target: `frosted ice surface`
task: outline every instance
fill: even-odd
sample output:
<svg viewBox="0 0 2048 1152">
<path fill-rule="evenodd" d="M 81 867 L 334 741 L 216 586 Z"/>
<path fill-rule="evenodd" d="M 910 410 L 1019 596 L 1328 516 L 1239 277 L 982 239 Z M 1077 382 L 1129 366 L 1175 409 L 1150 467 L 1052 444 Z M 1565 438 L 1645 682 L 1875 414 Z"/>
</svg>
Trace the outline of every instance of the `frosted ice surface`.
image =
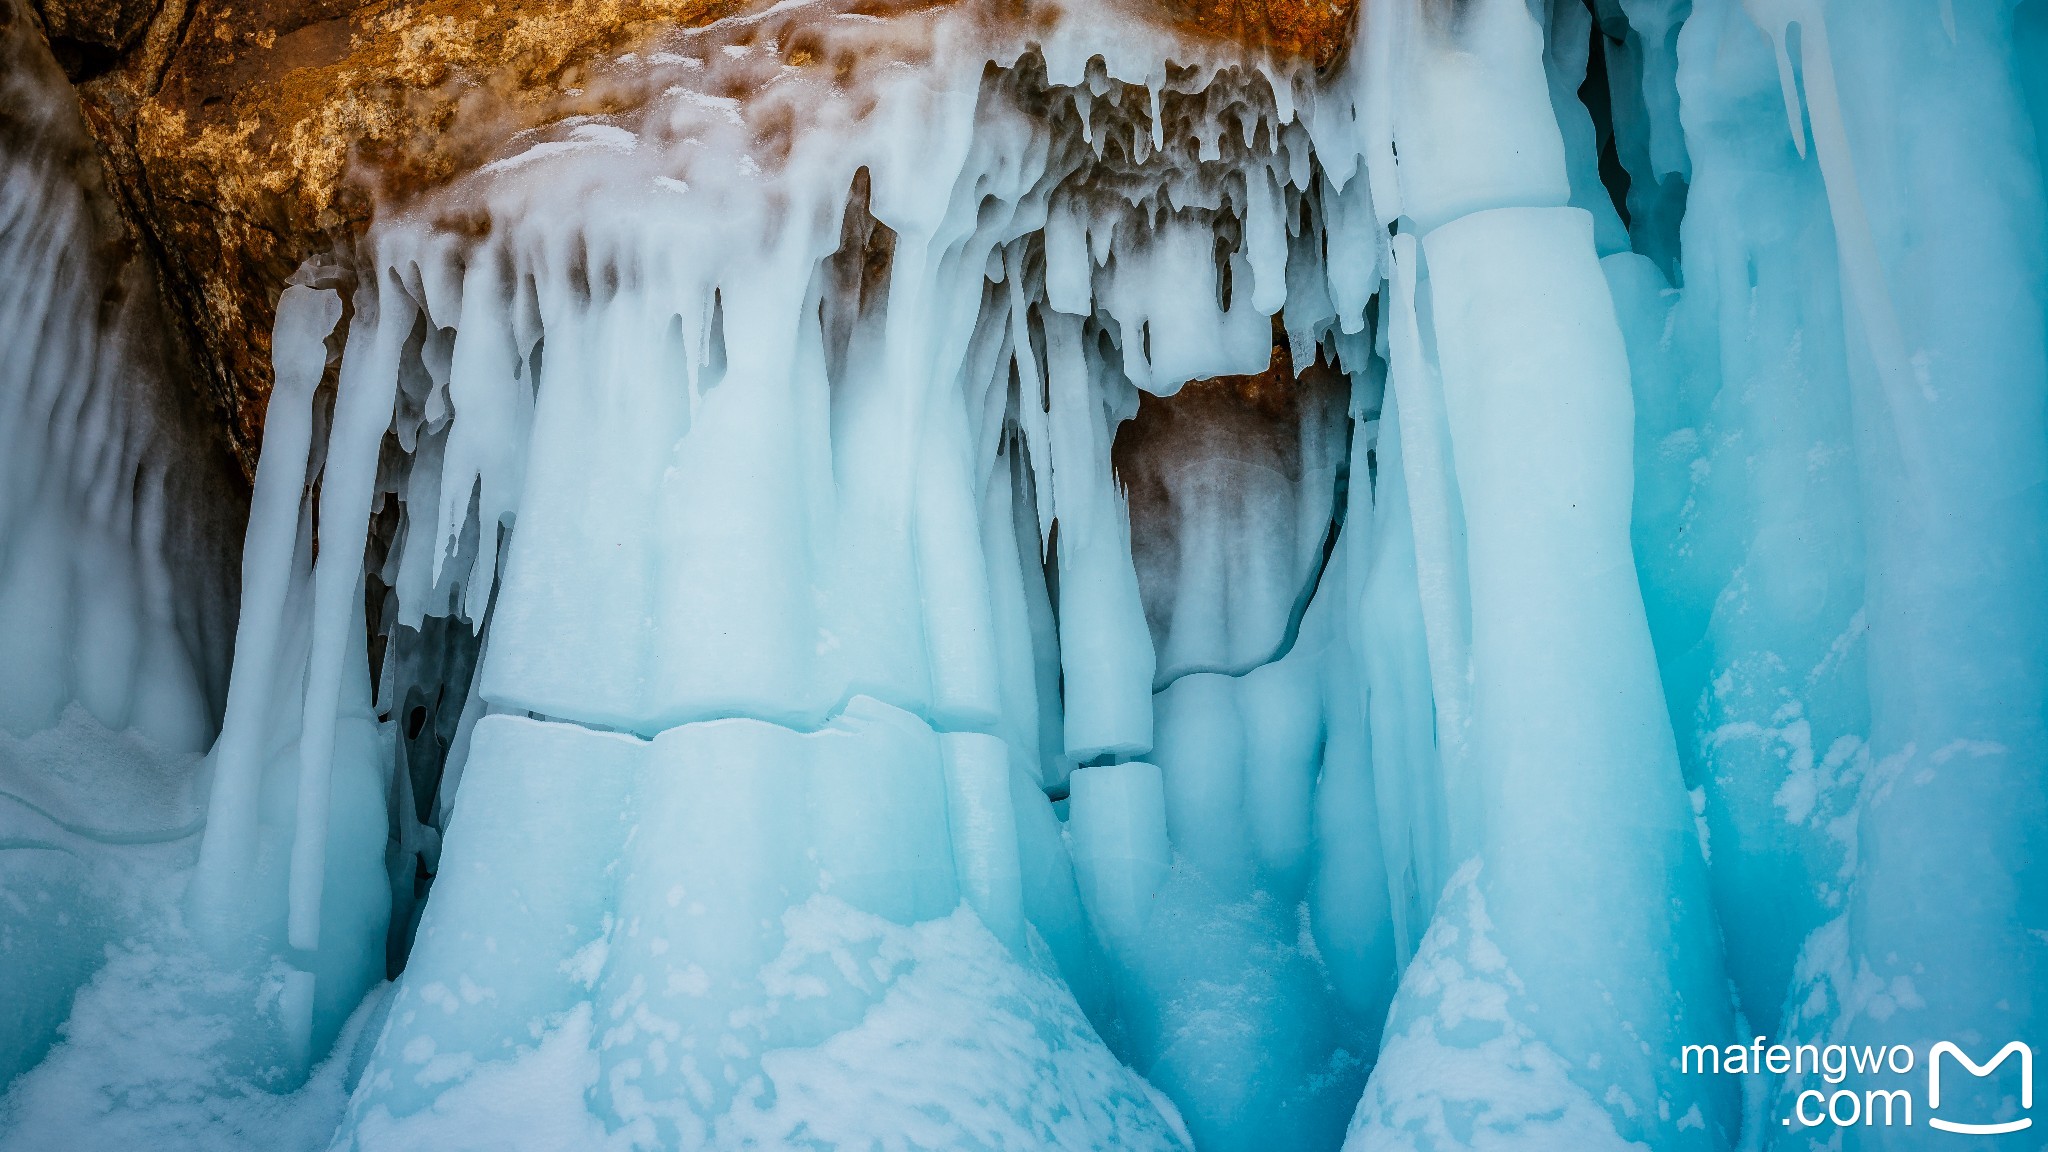
<svg viewBox="0 0 2048 1152">
<path fill-rule="evenodd" d="M 1651 1147 L 1619 1136 L 1605 1106 L 1570 1076 L 1570 1065 L 1530 1028 L 1526 987 L 1496 942 L 1478 882 L 1483 869 L 1475 858 L 1453 875 L 1416 957 L 1403 976 L 1402 1003 L 1389 1020 L 1381 1051 L 1382 1072 L 1371 1081 L 1352 1121 L 1346 1148 L 1395 1150 L 1565 1148 L 1604 1152 Z"/>
<path fill-rule="evenodd" d="M 966 910 L 905 928 L 825 896 L 815 896 L 783 917 L 788 941 L 763 972 L 772 989 L 765 1012 L 800 1012 L 828 978 L 869 984 L 877 1002 L 816 1045 L 781 1047 L 760 1056 L 759 1069 L 721 1104 L 612 1096 L 623 1124 L 611 1131 L 586 1102 L 602 1092 L 614 1035 L 631 1026 L 585 1001 L 545 1023 L 493 1061 L 466 1060 L 413 1040 L 402 1064 L 372 1065 L 371 1077 L 396 1076 L 441 1087 L 430 1108 L 395 1117 L 375 1095 L 355 1102 L 350 1147 L 539 1150 L 657 1147 L 1113 1148 L 1172 1149 L 1186 1147 L 1173 1106 L 1109 1054 L 1057 978 L 1023 965 Z M 685 1069 L 693 1052 L 678 1043 L 669 1058 Z M 632 1022 L 659 1033 L 662 1023 L 635 1013 Z"/>
<path fill-rule="evenodd" d="M 1054 955 L 1021 922 L 1026 871 L 1010 806 L 1008 761 L 975 772 L 974 737 L 935 734 L 907 714 L 861 698 L 830 726 L 809 735 L 757 720 L 718 720 L 670 729 L 651 742 L 555 723 L 491 716 L 476 728 L 461 813 L 442 856 L 442 875 L 354 1102 L 343 1142 L 366 1148 L 434 1146 L 446 1131 L 483 1146 L 524 1127 L 491 1104 L 547 1068 L 588 1090 L 594 1132 L 613 1131 L 622 1147 L 778 1147 L 799 1139 L 848 1140 L 887 1131 L 900 1147 L 1174 1147 L 1172 1110 L 1105 1049 L 1061 980 Z M 528 844 L 536 818 L 566 830 L 543 845 Z M 556 1147 L 545 1127 L 518 1136 L 512 1147 Z M 987 925 L 1007 925 L 1014 943 L 999 941 Z M 956 875 L 976 880 L 963 905 Z M 976 819 L 980 836 L 948 829 Z"/>
</svg>

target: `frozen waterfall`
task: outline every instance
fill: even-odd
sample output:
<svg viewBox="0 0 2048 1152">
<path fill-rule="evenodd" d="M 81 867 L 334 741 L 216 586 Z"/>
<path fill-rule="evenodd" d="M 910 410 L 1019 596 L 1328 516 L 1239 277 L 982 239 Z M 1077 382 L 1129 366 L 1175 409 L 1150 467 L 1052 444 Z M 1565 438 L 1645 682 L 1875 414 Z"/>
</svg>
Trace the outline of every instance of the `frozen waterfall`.
<svg viewBox="0 0 2048 1152">
<path fill-rule="evenodd" d="M 1527 1150 L 2034 1147 L 2032 1059 L 2048 1047 L 2048 0 L 1361 0 L 1350 50 L 1328 69 L 1182 35 L 1103 1 L 906 7 L 796 0 L 669 34 L 590 73 L 583 114 L 510 138 L 488 163 L 402 203 L 277 286 L 272 387 L 238 566 L 229 541 L 245 510 L 173 376 L 146 253 L 120 260 L 69 92 L 27 26 L 0 30 L 0 789 L 0 1150 L 64 1148 Z M 2017 1041 L 2028 1061 L 1940 1081 L 1944 1041 L 1977 1062 Z"/>
</svg>

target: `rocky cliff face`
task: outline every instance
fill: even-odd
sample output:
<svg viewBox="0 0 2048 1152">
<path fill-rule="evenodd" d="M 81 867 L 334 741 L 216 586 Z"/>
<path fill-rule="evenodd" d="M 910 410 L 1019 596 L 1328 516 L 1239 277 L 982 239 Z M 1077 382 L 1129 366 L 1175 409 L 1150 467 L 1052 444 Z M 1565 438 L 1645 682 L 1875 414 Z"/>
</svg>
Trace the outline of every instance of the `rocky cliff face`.
<svg viewBox="0 0 2048 1152">
<path fill-rule="evenodd" d="M 674 28 L 698 26 L 745 10 L 745 0 L 34 0 L 33 15 L 78 91 L 132 242 L 155 254 L 169 307 L 182 324 L 199 379 L 245 472 L 253 470 L 270 379 L 269 336 L 277 293 L 303 259 L 325 250 L 348 250 L 381 202 L 400 201 L 479 164 L 518 132 L 565 115 L 604 115 L 609 97 L 584 84 L 591 68 Z M 1333 64 L 1344 52 L 1354 0 L 1149 0 L 1151 17 L 1190 37 L 1235 42 L 1247 50 Z M 800 46 L 787 46 L 791 65 L 809 63 Z"/>
</svg>

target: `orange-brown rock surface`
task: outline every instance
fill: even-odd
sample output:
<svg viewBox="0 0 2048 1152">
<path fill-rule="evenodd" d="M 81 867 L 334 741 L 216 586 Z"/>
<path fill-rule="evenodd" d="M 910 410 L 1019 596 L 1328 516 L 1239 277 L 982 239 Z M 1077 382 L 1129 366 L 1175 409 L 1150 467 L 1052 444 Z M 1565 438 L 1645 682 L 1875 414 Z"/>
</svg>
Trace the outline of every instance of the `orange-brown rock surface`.
<svg viewBox="0 0 2048 1152">
<path fill-rule="evenodd" d="M 656 28 L 703 23 L 735 10 L 739 0 L 427 0 L 417 3 L 340 0 L 166 0 L 139 41 L 110 66 L 94 74 L 92 55 L 60 42 L 60 59 L 77 71 L 84 107 L 126 209 L 160 259 L 170 302 L 192 331 L 198 361 L 245 469 L 252 469 L 269 385 L 268 334 L 275 298 L 301 260 L 359 234 L 379 194 L 440 180 L 476 161 L 480 152 L 560 106 L 577 85 L 578 69 Z M 82 0 L 42 0 L 49 7 Z"/>
<path fill-rule="evenodd" d="M 359 237 L 377 201 L 432 186 L 479 162 L 515 132 L 566 114 L 607 111 L 581 96 L 584 70 L 666 29 L 701 25 L 747 8 L 743 0 L 32 0 L 57 57 L 74 79 L 119 199 L 138 237 L 158 258 L 170 307 L 183 319 L 204 382 L 246 472 L 253 469 L 269 382 L 269 329 L 276 296 L 301 260 Z M 1187 35 L 1327 65 L 1343 53 L 1355 0 L 1146 0 L 1160 20 Z"/>
</svg>

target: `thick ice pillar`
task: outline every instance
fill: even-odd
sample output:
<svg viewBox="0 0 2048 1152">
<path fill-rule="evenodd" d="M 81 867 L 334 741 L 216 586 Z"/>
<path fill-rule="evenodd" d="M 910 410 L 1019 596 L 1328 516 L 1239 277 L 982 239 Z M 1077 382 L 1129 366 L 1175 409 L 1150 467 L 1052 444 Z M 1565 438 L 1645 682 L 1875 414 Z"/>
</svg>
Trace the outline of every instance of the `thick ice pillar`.
<svg viewBox="0 0 2048 1152">
<path fill-rule="evenodd" d="M 935 733 L 909 713 L 859 697 L 831 725 L 811 734 L 748 718 L 671 727 L 652 740 L 509 716 L 487 717 L 476 729 L 459 820 L 451 827 L 440 883 L 339 1143 L 344 1148 L 416 1147 L 457 1126 L 488 1131 L 534 1105 L 515 1087 L 538 1077 L 592 1090 L 534 1121 L 570 1132 L 624 1130 L 667 1147 L 781 1146 L 806 1139 L 853 1140 L 878 1131 L 907 1133 L 920 1147 L 954 1147 L 968 1135 L 1008 1143 L 1172 1149 L 1176 1142 L 1146 1088 L 1104 1049 L 1050 964 L 1031 955 L 1021 911 L 1048 898 L 1027 892 L 1005 752 L 993 738 Z"/>
<path fill-rule="evenodd" d="M 1417 502 L 1417 479 L 1445 484 L 1415 452 L 1441 418 L 1462 524 L 1463 603 L 1470 615 L 1465 667 L 1439 667 L 1456 650 L 1431 637 L 1432 680 L 1469 692 L 1469 720 L 1438 743 L 1459 743 L 1463 769 L 1447 781 L 1455 872 L 1397 995 L 1380 1061 L 1353 1123 L 1350 1149 L 1459 1148 L 1503 1140 L 1530 1146 L 1708 1148 L 1729 1139 L 1736 1122 L 1730 1089 L 1677 1074 L 1678 1045 L 1719 1042 L 1729 1031 L 1727 996 L 1701 861 L 1667 720 L 1629 543 L 1633 426 L 1628 363 L 1587 213 L 1569 207 L 1561 142 L 1547 102 L 1540 31 L 1519 0 L 1471 5 L 1454 24 L 1400 2 L 1374 5 L 1370 20 L 1409 34 L 1390 89 L 1399 181 L 1396 279 L 1392 311 L 1392 366 L 1419 561 L 1446 547 Z"/>
<path fill-rule="evenodd" d="M 1825 1043 L 1906 1044 L 1922 1054 L 1946 1039 L 1985 1059 L 2011 1040 L 2048 1048 L 2048 770 L 2048 612 L 2048 558 L 2039 527 L 2048 516 L 2048 413 L 2044 413 L 2044 288 L 2048 267 L 2038 129 L 2024 106 L 2025 63 L 2014 54 L 2008 5 L 1877 3 L 1839 12 L 1814 4 L 1746 3 L 1781 57 L 1786 109 L 1821 174 L 1837 251 L 1868 560 L 1870 757 L 1855 810 L 1854 873 L 1843 916 L 1809 936 L 1787 997 L 1787 1031 Z M 1937 1119 L 1966 1125 L 2016 1121 L 2024 1114 L 2013 1073 L 1944 1077 Z M 1856 1129 L 1854 1148 L 1919 1147 L 1907 1128 Z M 1857 1077 L 1847 1087 L 1891 1088 L 1890 1077 Z M 1793 1132 L 1779 1146 L 1807 1147 L 1808 1134 Z"/>
</svg>

